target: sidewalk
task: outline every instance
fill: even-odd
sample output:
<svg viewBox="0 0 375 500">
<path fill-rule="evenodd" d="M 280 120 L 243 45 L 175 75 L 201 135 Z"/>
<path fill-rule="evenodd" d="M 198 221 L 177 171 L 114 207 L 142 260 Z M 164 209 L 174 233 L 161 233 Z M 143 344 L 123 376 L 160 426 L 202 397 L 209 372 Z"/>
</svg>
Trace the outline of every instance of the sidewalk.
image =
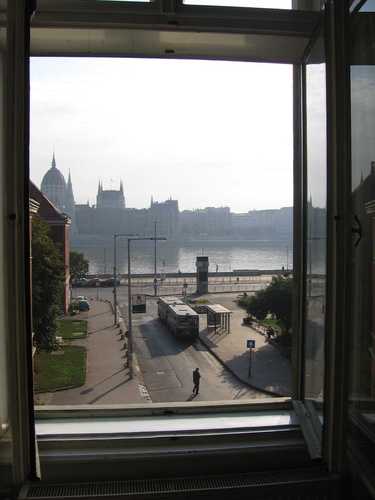
<svg viewBox="0 0 375 500">
<path fill-rule="evenodd" d="M 113 315 L 111 306 L 108 302 L 92 300 L 90 302 L 91 307 L 90 311 L 76 315 L 77 319 L 88 319 L 88 338 L 74 341 L 71 345 L 81 345 L 87 348 L 87 372 L 85 385 L 77 388 L 59 391 L 43 396 L 43 403 L 51 405 L 77 405 L 90 404 L 94 405 L 119 404 L 144 404 L 150 401 L 141 394 L 142 388 L 135 374 L 133 379 L 129 378 L 128 370 L 125 366 L 126 362 L 126 352 L 123 348 L 124 342 L 120 338 L 119 329 L 113 325 Z"/>
<path fill-rule="evenodd" d="M 220 362 L 240 380 L 253 388 L 278 396 L 289 396 L 291 392 L 291 365 L 289 360 L 283 356 L 277 348 L 267 342 L 266 337 L 250 327 L 242 325 L 242 318 L 247 314 L 237 306 L 226 303 L 224 305 L 233 311 L 231 318 L 231 334 L 215 333 L 213 329 L 208 332 L 204 315 L 200 316 L 201 327 L 200 336 L 201 341 Z M 248 339 L 255 340 L 255 347 L 253 351 L 251 377 L 248 376 L 249 368 L 249 349 L 245 346 Z M 217 303 L 221 303 L 220 298 L 217 296 Z M 208 295 L 206 297 L 212 301 L 212 297 Z"/>
</svg>

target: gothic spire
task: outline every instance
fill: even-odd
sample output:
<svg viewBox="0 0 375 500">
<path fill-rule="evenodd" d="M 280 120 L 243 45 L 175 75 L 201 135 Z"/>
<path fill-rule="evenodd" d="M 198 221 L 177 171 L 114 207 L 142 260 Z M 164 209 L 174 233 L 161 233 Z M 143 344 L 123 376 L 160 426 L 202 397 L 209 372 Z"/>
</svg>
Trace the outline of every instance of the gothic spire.
<svg viewBox="0 0 375 500">
<path fill-rule="evenodd" d="M 70 169 L 69 168 L 69 173 L 67 187 L 66 192 L 67 200 L 73 204 L 74 206 L 74 200 L 73 189 L 72 185 Z"/>
<path fill-rule="evenodd" d="M 55 153 L 53 150 L 53 156 L 51 166 L 54 168 L 56 168 Z"/>
</svg>

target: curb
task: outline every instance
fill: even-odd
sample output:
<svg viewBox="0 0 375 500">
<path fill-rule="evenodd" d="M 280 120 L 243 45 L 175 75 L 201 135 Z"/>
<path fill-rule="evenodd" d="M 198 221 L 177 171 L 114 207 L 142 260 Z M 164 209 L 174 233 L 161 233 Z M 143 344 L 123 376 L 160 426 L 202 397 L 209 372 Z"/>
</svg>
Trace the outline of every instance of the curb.
<svg viewBox="0 0 375 500">
<path fill-rule="evenodd" d="M 82 387 L 85 385 L 86 381 L 83 384 L 66 386 L 60 387 L 54 389 L 50 389 L 45 391 L 41 391 L 36 389 L 34 389 L 35 394 L 38 394 L 54 393 L 61 391 L 69 390 L 72 389 L 80 387 Z"/>
<path fill-rule="evenodd" d="M 146 386 L 142 372 L 139 365 L 138 358 L 135 352 L 133 350 L 133 371 L 136 371 L 137 375 L 136 376 L 138 380 L 138 388 L 143 398 L 152 403 L 152 399 Z"/>
<path fill-rule="evenodd" d="M 203 340 L 201 336 L 198 336 L 199 340 L 206 348 L 216 359 L 219 363 L 229 371 L 237 380 L 246 385 L 250 388 L 261 392 L 267 395 L 275 396 L 280 397 L 290 397 L 287 395 L 283 394 L 273 391 L 268 390 L 255 385 L 245 380 L 241 377 L 231 368 L 227 366 L 227 365 L 215 351 Z"/>
</svg>

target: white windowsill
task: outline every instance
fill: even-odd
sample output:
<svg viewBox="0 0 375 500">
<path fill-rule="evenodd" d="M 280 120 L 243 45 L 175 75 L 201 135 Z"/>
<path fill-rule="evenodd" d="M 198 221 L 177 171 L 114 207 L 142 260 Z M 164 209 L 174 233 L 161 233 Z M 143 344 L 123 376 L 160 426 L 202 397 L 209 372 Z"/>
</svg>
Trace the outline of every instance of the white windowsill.
<svg viewBox="0 0 375 500">
<path fill-rule="evenodd" d="M 55 418 L 36 421 L 36 433 L 39 438 L 50 436 L 82 436 L 93 435 L 156 434 L 175 433 L 220 432 L 240 430 L 252 430 L 269 428 L 298 426 L 298 420 L 293 411 L 255 412 L 248 411 L 237 414 L 219 413 L 212 415 L 183 415 L 139 417 L 69 418 Z"/>
</svg>

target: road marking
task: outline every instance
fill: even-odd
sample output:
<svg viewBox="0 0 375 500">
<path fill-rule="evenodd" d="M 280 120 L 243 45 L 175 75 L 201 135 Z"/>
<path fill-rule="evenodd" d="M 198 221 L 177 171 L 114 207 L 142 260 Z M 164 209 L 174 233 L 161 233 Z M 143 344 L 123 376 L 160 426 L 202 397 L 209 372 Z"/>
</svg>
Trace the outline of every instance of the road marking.
<svg viewBox="0 0 375 500">
<path fill-rule="evenodd" d="M 152 402 L 152 400 L 149 393 L 147 389 L 144 385 L 140 384 L 138 384 L 139 391 L 142 397 L 151 402 Z"/>
<path fill-rule="evenodd" d="M 156 374 L 159 375 L 163 375 L 166 373 L 163 371 L 157 371 Z"/>
</svg>

